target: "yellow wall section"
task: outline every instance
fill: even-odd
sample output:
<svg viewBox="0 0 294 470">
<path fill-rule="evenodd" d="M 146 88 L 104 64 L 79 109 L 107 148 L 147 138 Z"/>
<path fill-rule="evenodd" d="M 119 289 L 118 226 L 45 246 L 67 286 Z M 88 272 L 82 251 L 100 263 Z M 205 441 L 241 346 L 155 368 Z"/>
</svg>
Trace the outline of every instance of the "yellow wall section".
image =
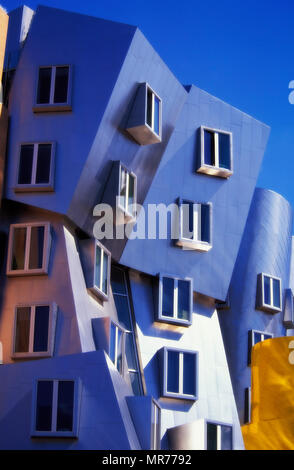
<svg viewBox="0 0 294 470">
<path fill-rule="evenodd" d="M 294 449 L 294 351 L 291 358 L 291 353 L 294 349 L 294 337 L 272 338 L 257 344 L 253 347 L 251 362 L 252 373 L 251 396 L 251 424 L 245 425 L 242 428 L 245 447 L 248 450 L 281 450 Z"/>
<path fill-rule="evenodd" d="M 2 75 L 4 58 L 6 41 L 7 32 L 8 24 L 8 16 L 4 10 L 0 7 L 0 81 L 2 77 Z"/>
<path fill-rule="evenodd" d="M 4 170 L 5 162 L 6 144 L 8 124 L 8 114 L 7 110 L 1 103 L 1 98 L 0 100 L 0 199 L 1 201 L 3 186 Z M 0 87 L 1 85 L 4 59 L 6 40 L 8 24 L 8 16 L 4 10 L 0 6 Z"/>
</svg>

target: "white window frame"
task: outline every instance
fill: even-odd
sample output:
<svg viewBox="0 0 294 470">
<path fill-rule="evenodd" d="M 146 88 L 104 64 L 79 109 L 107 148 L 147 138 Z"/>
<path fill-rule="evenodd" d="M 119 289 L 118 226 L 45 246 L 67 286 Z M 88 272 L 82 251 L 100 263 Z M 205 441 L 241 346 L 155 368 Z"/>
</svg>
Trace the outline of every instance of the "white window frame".
<svg viewBox="0 0 294 470">
<path fill-rule="evenodd" d="M 274 338 L 274 334 L 269 332 L 252 329 L 253 330 L 249 330 L 249 336 L 248 355 L 248 364 L 250 367 L 251 363 L 251 355 L 252 349 L 257 343 L 255 343 L 254 338 L 254 334 L 256 333 L 261 335 L 261 340 L 259 343 L 264 341 L 267 339 L 269 339 Z M 270 338 L 264 338 L 265 335 L 270 336 Z"/>
<path fill-rule="evenodd" d="M 38 378 L 35 383 L 33 394 L 32 417 L 31 435 L 37 437 L 70 437 L 74 438 L 78 437 L 79 415 L 79 411 L 81 399 L 81 383 L 80 379 L 76 378 L 59 378 Z M 73 416 L 73 424 L 72 431 L 56 431 L 57 420 L 58 398 L 58 383 L 61 381 L 67 381 L 74 382 L 74 393 Z M 36 430 L 37 404 L 38 381 L 53 381 L 53 396 L 51 418 L 51 431 L 40 431 Z"/>
<path fill-rule="evenodd" d="M 57 309 L 57 305 L 54 303 L 50 303 L 46 303 L 24 304 L 20 304 L 15 307 L 14 325 L 13 336 L 13 341 L 11 357 L 14 359 L 22 358 L 49 357 L 53 356 L 54 351 L 55 331 L 56 327 Z M 33 349 L 35 326 L 35 315 L 36 307 L 40 306 L 48 306 L 49 308 L 48 338 L 48 347 L 46 351 L 42 351 L 34 352 Z M 15 349 L 16 344 L 17 320 L 17 310 L 20 308 L 30 308 L 31 310 L 30 324 L 29 339 L 29 352 L 16 352 Z"/>
<path fill-rule="evenodd" d="M 176 348 L 164 347 L 163 350 L 163 397 L 175 398 L 180 399 L 197 401 L 198 397 L 198 383 L 199 373 L 198 375 L 199 367 L 199 355 L 198 351 L 184 350 Z M 184 362 L 184 354 L 193 354 L 195 357 L 195 372 L 195 395 L 187 394 L 183 392 L 183 387 L 184 379 L 183 374 L 184 370 L 183 366 Z M 168 353 L 170 351 L 179 353 L 179 392 L 172 392 L 167 390 L 168 384 Z"/>
<path fill-rule="evenodd" d="M 102 300 L 108 300 L 110 284 L 111 257 L 111 253 L 96 239 L 95 240 L 94 265 L 93 282 L 93 288 L 94 290 Z M 101 250 L 100 269 L 100 286 L 96 285 L 96 262 L 97 250 L 96 248 L 98 245 Z M 104 252 L 107 256 L 107 261 L 108 265 L 107 270 L 107 293 L 106 293 L 102 290 L 103 282 L 104 255 L 103 257 Z"/>
<path fill-rule="evenodd" d="M 52 141 L 41 141 L 39 142 L 24 142 L 20 144 L 19 149 L 19 154 L 17 170 L 15 188 L 14 187 L 15 192 L 45 191 L 54 191 L 54 175 L 55 161 L 56 143 Z M 44 144 L 51 145 L 50 170 L 49 179 L 48 183 L 36 183 L 36 176 L 38 157 L 38 152 L 39 146 Z M 18 182 L 19 176 L 20 165 L 21 151 L 22 147 L 27 145 L 34 145 L 33 156 L 33 161 L 31 179 L 31 183 L 22 184 Z"/>
<path fill-rule="evenodd" d="M 154 91 L 148 83 L 146 85 L 146 96 L 145 117 L 145 124 L 155 135 L 161 139 L 162 131 L 162 101 L 158 94 Z M 155 96 L 159 101 L 159 117 L 158 115 L 159 121 L 159 135 L 154 129 L 154 124 L 155 118 L 154 120 L 155 106 L 154 107 Z M 151 127 L 147 122 L 147 121 L 148 99 L 148 90 L 150 91 L 152 95 L 151 114 Z"/>
<path fill-rule="evenodd" d="M 161 448 L 161 408 L 159 404 L 156 400 L 152 398 L 151 405 L 151 411 L 152 415 L 151 422 L 151 443 L 150 450 L 160 450 Z"/>
<path fill-rule="evenodd" d="M 71 104 L 72 82 L 72 65 L 68 64 L 59 64 L 57 65 L 43 65 L 38 67 L 37 71 L 37 75 L 35 91 L 35 104 L 33 108 L 34 112 L 62 111 L 71 111 Z M 67 98 L 66 102 L 60 103 L 55 103 L 54 100 L 55 89 L 56 69 L 59 68 L 64 68 L 68 66 L 68 77 Z M 38 103 L 39 72 L 43 68 L 51 68 L 50 96 L 48 103 Z"/>
<path fill-rule="evenodd" d="M 125 329 L 123 328 L 117 323 L 112 320 L 111 319 L 110 323 L 109 346 L 108 351 L 109 358 L 119 372 L 117 365 L 118 355 L 118 330 L 120 330 L 122 334 L 122 369 L 120 373 L 124 377 L 125 367 Z M 115 352 L 115 361 L 113 362 L 110 356 L 111 342 L 111 326 L 112 324 L 115 328 L 115 346 L 114 344 Z"/>
<path fill-rule="evenodd" d="M 282 285 L 281 278 L 267 274 L 263 273 L 261 273 L 261 286 L 262 306 L 263 308 L 278 312 L 282 311 Z M 274 296 L 273 293 L 273 281 L 274 279 L 278 281 L 279 281 L 280 293 L 280 307 L 275 306 L 273 303 Z M 265 300 L 265 294 L 264 290 L 265 286 L 264 281 L 265 281 L 265 277 L 268 277 L 270 280 L 270 298 L 271 302 L 270 304 L 266 304 L 264 298 Z"/>
<path fill-rule="evenodd" d="M 189 326 L 192 324 L 193 299 L 193 278 L 182 278 L 169 275 L 161 274 L 159 275 L 158 300 L 158 320 L 167 323 L 179 324 Z M 189 283 L 189 316 L 188 320 L 178 318 L 178 281 L 184 281 Z M 173 301 L 173 317 L 166 316 L 162 313 L 163 301 L 163 278 L 168 278 L 174 280 Z"/>
<path fill-rule="evenodd" d="M 209 251 L 212 247 L 212 202 L 192 202 L 194 201 L 180 199 L 179 202 L 179 240 L 177 241 L 177 245 L 183 248 L 188 249 L 193 249 L 199 251 L 205 252 Z M 183 207 L 187 203 L 193 203 L 193 238 L 185 238 L 183 235 L 183 213 L 184 209 Z M 201 240 L 201 208 L 203 204 L 209 207 L 209 235 L 210 241 L 208 242 Z"/>
<path fill-rule="evenodd" d="M 118 209 L 124 213 L 126 217 L 126 221 L 135 220 L 136 216 L 137 193 L 137 178 L 135 174 L 129 170 L 123 165 L 120 162 L 119 169 L 119 181 L 117 201 L 117 205 Z M 129 196 L 129 183 L 130 177 L 134 179 L 134 200 L 133 205 L 132 203 L 133 209 L 131 213 L 129 210 L 128 202 Z M 126 186 L 125 207 L 120 203 L 121 201 L 121 192 L 122 170 L 124 170 L 126 174 Z"/>
<path fill-rule="evenodd" d="M 232 132 L 227 131 L 223 130 L 204 126 L 200 126 L 200 165 L 197 170 L 197 172 L 204 173 L 210 175 L 218 176 L 228 178 L 233 174 L 233 137 Z M 230 169 L 223 168 L 219 166 L 219 134 L 229 135 L 230 141 Z M 204 134 L 205 131 L 209 132 L 213 134 L 214 142 L 215 155 L 214 156 L 215 161 L 215 165 L 212 165 L 205 163 L 204 135 Z"/>
<path fill-rule="evenodd" d="M 215 450 L 222 450 L 221 445 L 221 430 L 222 426 L 229 427 L 230 427 L 232 431 L 231 436 L 232 436 L 232 440 L 231 445 L 232 443 L 232 450 L 234 447 L 234 427 L 231 423 L 227 423 L 209 420 L 205 420 L 205 449 L 207 449 L 208 445 L 208 435 L 207 424 L 211 424 L 216 426 L 217 428 L 217 449 Z"/>
<path fill-rule="evenodd" d="M 10 276 L 31 275 L 48 274 L 48 269 L 50 250 L 51 243 L 50 222 L 35 222 L 33 223 L 29 223 L 11 224 L 10 227 L 8 249 L 7 265 L 7 269 L 6 274 Z M 42 268 L 30 269 L 29 268 L 30 243 L 31 237 L 31 227 L 44 227 L 44 236 L 43 253 Z M 14 238 L 14 231 L 18 228 L 26 228 L 27 233 L 26 236 L 26 242 L 24 258 L 24 269 L 17 269 L 13 270 L 11 267 L 12 263 L 13 243 Z"/>
</svg>

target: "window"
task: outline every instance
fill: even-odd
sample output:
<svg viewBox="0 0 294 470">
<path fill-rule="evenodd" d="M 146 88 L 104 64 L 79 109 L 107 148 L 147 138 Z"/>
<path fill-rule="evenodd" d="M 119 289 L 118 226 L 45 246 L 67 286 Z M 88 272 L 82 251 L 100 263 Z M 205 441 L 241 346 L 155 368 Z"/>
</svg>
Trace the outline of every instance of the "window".
<svg viewBox="0 0 294 470">
<path fill-rule="evenodd" d="M 146 102 L 146 121 L 147 125 L 151 128 L 153 132 L 159 136 L 161 135 L 161 100 L 151 88 L 147 84 L 146 91 L 147 95 Z"/>
<path fill-rule="evenodd" d="M 50 223 L 32 223 L 28 224 L 15 224 L 10 226 L 8 253 L 7 268 L 7 275 L 23 275 L 44 274 L 48 274 L 48 267 L 50 247 L 51 242 L 50 227 Z"/>
<path fill-rule="evenodd" d="M 186 249 L 192 249 L 200 251 L 209 251 L 212 247 L 212 207 L 211 203 L 197 203 L 186 200 L 179 200 L 179 212 L 180 222 L 179 220 L 180 230 L 179 239 L 177 242 L 178 245 Z"/>
<path fill-rule="evenodd" d="M 16 184 L 15 191 L 53 191 L 54 155 L 54 143 L 47 143 L 34 143 L 22 144 L 20 148 L 17 183 Z"/>
<path fill-rule="evenodd" d="M 124 166 L 120 164 L 119 190 L 118 203 L 118 207 L 122 212 L 123 210 L 126 221 L 135 218 L 136 210 L 136 205 L 137 185 L 136 176 L 131 172 L 127 170 Z"/>
<path fill-rule="evenodd" d="M 36 436 L 77 437 L 78 421 L 79 389 L 79 384 L 77 380 L 49 379 L 41 379 L 37 381 L 34 397 L 34 403 L 33 407 L 34 411 L 33 420 L 32 435 Z"/>
<path fill-rule="evenodd" d="M 69 111 L 71 108 L 69 100 L 71 83 L 71 67 L 67 65 L 62 65 L 58 66 L 39 67 L 36 103 L 34 110 L 35 112 L 58 111 Z"/>
<path fill-rule="evenodd" d="M 251 422 L 251 387 L 245 389 L 245 398 L 244 417 L 244 423 L 246 424 Z"/>
<path fill-rule="evenodd" d="M 190 400 L 197 400 L 197 385 L 198 363 L 198 353 L 191 351 L 184 351 L 168 348 L 163 348 L 163 396 L 166 397 L 178 398 Z"/>
<path fill-rule="evenodd" d="M 182 279 L 165 276 L 160 276 L 159 281 L 159 285 L 158 320 L 170 323 L 182 324 L 187 326 L 191 324 L 193 293 L 192 279 Z"/>
<path fill-rule="evenodd" d="M 110 331 L 109 352 L 109 356 L 115 366 L 121 375 L 123 373 L 123 362 L 125 345 L 124 344 L 124 330 L 113 322 L 111 322 L 110 327 Z"/>
<path fill-rule="evenodd" d="M 287 288 L 289 289 L 285 289 L 285 297 L 284 310 L 284 314 L 283 323 L 287 330 L 288 329 L 293 329 L 294 327 L 294 299 L 293 292 L 291 288 Z"/>
<path fill-rule="evenodd" d="M 264 332 L 255 330 L 249 330 L 248 349 L 248 365 L 252 364 L 251 363 L 251 351 L 253 346 L 258 343 L 268 339 L 273 338 L 273 334 L 271 333 Z"/>
<path fill-rule="evenodd" d="M 200 155 L 200 163 L 197 170 L 199 172 L 222 177 L 229 177 L 232 173 L 232 133 L 208 128 L 201 126 L 200 131 L 200 144 L 201 148 Z"/>
<path fill-rule="evenodd" d="M 209 422 L 205 425 L 207 426 L 207 447 L 206 445 L 207 450 L 232 450 L 233 446 L 232 445 L 232 426 L 230 425 L 221 424 Z"/>
<path fill-rule="evenodd" d="M 107 300 L 108 296 L 109 287 L 110 269 L 110 260 L 111 256 L 109 251 L 104 247 L 96 240 L 95 252 L 94 286 L 95 291 L 103 300 Z"/>
<path fill-rule="evenodd" d="M 17 306 L 15 313 L 14 336 L 13 352 L 12 357 L 14 358 L 33 357 L 49 357 L 53 355 L 55 330 L 57 310 L 56 305 L 42 305 L 31 305 Z"/>
<path fill-rule="evenodd" d="M 257 308 L 261 310 L 267 311 L 271 313 L 275 313 L 281 311 L 282 300 L 281 293 L 281 279 L 262 273 L 258 275 L 257 286 Z"/>
<path fill-rule="evenodd" d="M 161 409 L 157 402 L 153 399 L 152 400 L 152 409 L 151 430 L 151 450 L 160 450 L 161 446 Z"/>
</svg>

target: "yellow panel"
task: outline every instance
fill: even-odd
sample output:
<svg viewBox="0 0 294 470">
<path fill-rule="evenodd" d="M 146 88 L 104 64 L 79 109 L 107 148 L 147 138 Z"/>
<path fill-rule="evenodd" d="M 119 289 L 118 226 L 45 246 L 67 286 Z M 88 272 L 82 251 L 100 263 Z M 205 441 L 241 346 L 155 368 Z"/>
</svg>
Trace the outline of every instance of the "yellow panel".
<svg viewBox="0 0 294 470">
<path fill-rule="evenodd" d="M 2 77 L 2 75 L 4 58 L 6 41 L 7 32 L 8 24 L 8 16 L 6 12 L 0 7 L 0 81 Z"/>
</svg>

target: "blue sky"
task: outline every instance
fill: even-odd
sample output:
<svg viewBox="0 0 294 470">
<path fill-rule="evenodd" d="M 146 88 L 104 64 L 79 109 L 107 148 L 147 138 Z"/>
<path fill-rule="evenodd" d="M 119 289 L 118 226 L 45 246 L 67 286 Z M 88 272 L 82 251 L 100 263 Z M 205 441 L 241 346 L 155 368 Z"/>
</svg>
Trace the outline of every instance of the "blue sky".
<svg viewBox="0 0 294 470">
<path fill-rule="evenodd" d="M 290 0 L 246 0 L 211 0 L 207 2 L 196 0 L 147 0 L 57 0 L 36 2 L 32 0 L 28 0 L 24 3 L 34 9 L 38 3 L 131 24 L 138 26 L 183 85 L 192 83 L 271 126 L 271 133 L 257 185 L 277 191 L 287 198 L 294 208 L 294 187 L 291 176 L 294 171 L 294 106 L 288 102 L 289 82 L 294 79 L 294 3 Z M 25 2 L 15 0 L 0 0 L 1 4 L 9 11 Z"/>
</svg>

